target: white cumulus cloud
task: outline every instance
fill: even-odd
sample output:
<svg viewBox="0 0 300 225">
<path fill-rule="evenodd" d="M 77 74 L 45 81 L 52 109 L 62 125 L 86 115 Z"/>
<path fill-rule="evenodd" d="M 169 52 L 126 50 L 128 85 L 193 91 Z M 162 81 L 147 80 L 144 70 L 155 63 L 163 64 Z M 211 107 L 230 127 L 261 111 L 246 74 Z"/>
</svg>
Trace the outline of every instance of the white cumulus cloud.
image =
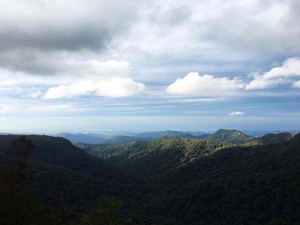
<svg viewBox="0 0 300 225">
<path fill-rule="evenodd" d="M 72 84 L 62 85 L 57 86 L 49 88 L 43 97 L 44 98 L 49 99 L 70 98 L 78 96 L 94 95 L 108 97 L 126 97 L 131 96 L 137 94 L 141 92 L 145 89 L 145 85 L 141 83 L 136 82 L 129 78 L 110 78 L 106 79 L 103 79 L 99 81 L 84 81 Z"/>
<path fill-rule="evenodd" d="M 232 112 L 227 115 L 230 116 L 242 116 L 246 114 L 244 112 L 236 111 L 234 112 Z"/>
<path fill-rule="evenodd" d="M 282 66 L 273 68 L 269 71 L 262 74 L 255 74 L 254 76 L 254 80 L 253 80 L 246 86 L 246 90 L 263 89 L 272 87 L 285 83 L 292 83 L 295 78 L 299 78 L 300 76 L 300 58 L 298 57 L 292 57 L 294 58 L 289 58 L 283 62 Z"/>
<path fill-rule="evenodd" d="M 48 90 L 43 97 L 43 98 L 50 99 L 67 98 L 71 98 L 77 96 L 86 95 L 90 93 L 95 90 L 95 84 L 92 82 L 94 81 L 85 81 L 81 82 L 72 84 L 60 85 L 53 87 L 49 88 Z"/>
<path fill-rule="evenodd" d="M 100 96 L 113 97 L 124 97 L 131 96 L 137 94 L 141 92 L 145 89 L 145 85 L 141 83 L 135 82 L 134 80 L 127 78 L 112 78 L 107 80 L 99 81 L 96 85 L 96 95 Z"/>
<path fill-rule="evenodd" d="M 205 96 L 226 95 L 231 94 L 235 92 L 244 88 L 245 84 L 240 78 L 236 77 L 232 79 L 227 77 L 216 77 L 212 75 L 200 75 L 196 72 L 192 72 L 188 74 L 183 78 L 179 78 L 173 83 L 167 87 L 166 92 L 172 94 L 184 95 L 201 96 L 199 95 Z"/>
<path fill-rule="evenodd" d="M 118 97 L 128 97 L 142 92 L 145 88 L 144 84 L 134 81 L 131 77 L 130 71 L 131 69 L 130 64 L 126 61 L 106 61 L 102 62 L 95 60 L 85 61 L 74 67 L 73 72 L 78 75 L 71 79 L 68 75 L 60 76 L 55 85 L 50 86 L 41 98 L 49 99 L 70 98 L 81 96 L 91 96 Z"/>
</svg>

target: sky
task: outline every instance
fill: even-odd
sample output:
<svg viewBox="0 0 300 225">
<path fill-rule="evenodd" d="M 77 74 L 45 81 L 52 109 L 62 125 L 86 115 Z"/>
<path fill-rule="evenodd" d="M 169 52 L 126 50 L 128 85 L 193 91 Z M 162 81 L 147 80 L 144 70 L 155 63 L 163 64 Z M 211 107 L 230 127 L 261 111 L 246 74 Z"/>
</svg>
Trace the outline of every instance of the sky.
<svg viewBox="0 0 300 225">
<path fill-rule="evenodd" d="M 1 0 L 0 5 L 0 132 L 24 132 L 39 133 L 72 132 L 137 131 L 164 130 L 207 131 L 222 128 L 248 130 L 300 130 L 300 1 L 296 0 L 163 0 L 24 0 Z"/>
</svg>

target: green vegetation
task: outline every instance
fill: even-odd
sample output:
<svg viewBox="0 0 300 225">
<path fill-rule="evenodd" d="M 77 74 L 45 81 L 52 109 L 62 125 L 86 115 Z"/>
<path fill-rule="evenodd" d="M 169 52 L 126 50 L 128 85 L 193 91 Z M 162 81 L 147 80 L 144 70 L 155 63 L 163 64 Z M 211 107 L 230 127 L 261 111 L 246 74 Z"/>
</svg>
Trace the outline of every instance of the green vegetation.
<svg viewBox="0 0 300 225">
<path fill-rule="evenodd" d="M 149 141 L 138 141 L 120 145 L 109 145 L 105 144 L 99 145 L 78 145 L 91 154 L 107 161 L 115 165 L 115 166 L 133 176 L 138 176 L 142 178 L 151 179 L 159 177 L 164 172 L 170 169 L 177 168 L 193 161 L 199 158 L 220 150 L 226 148 L 233 146 L 233 144 L 225 143 L 220 143 L 204 140 L 173 137 L 167 137 Z"/>
<path fill-rule="evenodd" d="M 300 212 L 300 135 L 298 135 L 288 143 L 275 145 L 229 148 L 198 160 L 177 170 L 171 171 L 160 178 L 157 191 L 155 192 L 151 208 L 156 209 L 155 213 L 168 218 L 173 218 L 167 223 L 172 224 L 264 224 L 299 224 Z"/>
<path fill-rule="evenodd" d="M 208 140 L 219 142 L 226 142 L 238 144 L 244 144 L 248 142 L 254 141 L 255 139 L 254 137 L 247 135 L 237 130 L 230 130 L 220 129 L 213 134 L 206 137 L 207 141 Z"/>
<path fill-rule="evenodd" d="M 1 176 L 0 197 L 0 213 L 3 224 L 78 224 L 83 214 L 89 212 L 96 207 L 104 196 L 112 198 L 117 198 L 124 201 L 129 204 L 139 198 L 145 191 L 138 180 L 125 175 L 101 160 L 94 157 L 75 147 L 68 141 L 64 139 L 45 136 L 20 136 L 10 135 L 8 136 L 0 136 L 0 172 Z M 50 217 L 53 217 L 55 222 L 51 222 Z M 47 219 L 47 223 L 39 222 Z"/>
<path fill-rule="evenodd" d="M 286 142 L 290 140 L 296 133 L 285 132 L 274 134 L 267 134 L 263 136 L 259 137 L 250 136 L 243 133 L 237 130 L 221 129 L 212 134 L 207 134 L 199 132 L 188 132 L 168 131 L 170 130 L 165 131 L 151 132 L 141 133 L 129 136 L 124 135 L 106 136 L 94 134 L 61 134 L 61 136 L 71 141 L 80 147 L 80 145 L 97 144 L 125 144 L 130 142 L 146 140 L 152 140 L 160 138 L 169 137 L 177 137 L 193 139 L 201 139 L 213 141 L 218 142 L 226 142 L 236 144 L 256 144 L 268 144 Z"/>
<path fill-rule="evenodd" d="M 260 144 L 264 144 L 265 145 L 270 144 L 274 144 L 278 143 L 287 142 L 291 140 L 296 134 L 297 133 L 285 132 L 281 132 L 283 133 L 273 134 L 267 134 L 259 138 L 258 138 L 257 142 Z"/>
<path fill-rule="evenodd" d="M 248 146 L 194 139 L 174 137 L 169 137 L 148 141 L 137 141 L 120 145 L 105 144 L 99 145 L 80 145 L 86 152 L 77 148 L 64 139 L 45 136 L 0 136 L 0 224 L 13 225 L 49 224 L 90 225 L 98 224 L 169 225 L 202 225 L 230 224 L 235 225 L 245 224 L 278 225 L 298 225 L 300 216 L 300 133 L 288 141 L 267 145 L 253 143 Z"/>
<path fill-rule="evenodd" d="M 119 201 L 115 199 L 110 199 L 106 197 L 104 197 L 101 201 L 99 205 L 90 213 L 86 215 L 83 216 L 80 225 L 128 225 L 132 224 L 132 220 L 129 218 L 122 218 L 118 213 L 118 211 L 122 205 L 123 204 Z"/>
</svg>

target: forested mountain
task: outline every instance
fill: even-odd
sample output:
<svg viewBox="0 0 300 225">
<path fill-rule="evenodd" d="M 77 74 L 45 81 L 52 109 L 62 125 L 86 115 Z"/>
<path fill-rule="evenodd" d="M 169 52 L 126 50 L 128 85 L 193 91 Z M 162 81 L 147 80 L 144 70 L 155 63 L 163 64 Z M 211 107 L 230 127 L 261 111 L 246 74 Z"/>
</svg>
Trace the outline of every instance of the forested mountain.
<svg viewBox="0 0 300 225">
<path fill-rule="evenodd" d="M 172 131 L 168 130 L 166 131 L 148 132 L 135 134 L 119 135 L 88 134 L 80 134 L 62 133 L 57 136 L 63 137 L 67 139 L 76 144 L 80 143 L 89 144 L 124 144 L 135 141 L 144 140 L 150 140 L 157 139 L 165 137 L 178 137 L 198 139 L 204 139 L 217 142 L 225 142 L 237 144 L 244 144 L 249 143 L 254 144 L 267 144 L 284 142 L 290 140 L 296 133 L 288 132 L 277 133 L 273 134 L 271 133 L 260 137 L 256 137 L 244 134 L 243 132 L 236 130 L 221 129 L 212 134 L 205 133 L 201 132 L 186 132 Z"/>
<path fill-rule="evenodd" d="M 157 190 L 151 206 L 160 215 L 169 218 L 169 224 L 271 224 L 299 224 L 300 214 L 300 133 L 288 142 L 280 144 L 274 145 L 243 147 L 235 147 L 222 150 L 206 157 L 201 158 L 187 165 L 164 174 L 160 179 L 157 185 Z"/>
<path fill-rule="evenodd" d="M 268 145 L 254 142 L 250 145 L 241 145 L 191 138 L 169 137 L 152 140 L 136 141 L 121 145 L 107 144 L 95 145 L 79 144 L 85 151 L 78 149 L 65 139 L 45 136 L 18 136 L 6 135 L 0 136 L 0 224 L 12 225 L 47 224 L 74 224 L 87 225 L 109 223 L 113 225 L 128 224 L 189 225 L 246 224 L 276 225 L 284 224 L 299 225 L 300 211 L 300 133 L 288 140 L 284 139 L 278 143 Z M 115 209 L 121 205 L 111 198 L 116 198 L 123 202 L 123 208 Z M 103 196 L 108 196 L 103 204 Z M 82 214 L 92 212 L 86 216 Z M 125 219 L 131 216 L 131 220 Z"/>
<path fill-rule="evenodd" d="M 82 134 L 62 133 L 57 135 L 57 136 L 65 138 L 69 140 L 74 143 L 96 144 L 123 144 L 139 140 L 149 140 L 154 139 L 171 136 L 178 137 L 182 137 L 197 138 L 197 136 L 195 135 L 204 134 L 201 132 L 184 132 L 165 130 L 167 131 L 161 131 L 147 132 L 135 134 L 119 135 L 113 135 L 95 134 L 89 133 L 91 134 Z"/>
<path fill-rule="evenodd" d="M 121 170 L 133 175 L 150 179 L 160 176 L 162 172 L 191 162 L 201 157 L 231 146 L 233 144 L 225 143 L 220 143 L 204 140 L 184 138 L 174 137 L 167 137 L 148 141 L 138 141 L 120 145 L 109 145 L 105 144 L 99 145 L 77 145 L 91 154 L 107 161 L 113 164 Z"/>
<path fill-rule="evenodd" d="M 146 192 L 140 181 L 126 175 L 102 160 L 88 154 L 82 150 L 77 148 L 65 139 L 56 137 L 29 135 L 30 136 L 8 135 L 0 136 L 0 172 L 2 180 L 0 188 L 0 224 L 33 224 L 37 221 L 44 220 L 38 215 L 33 215 L 35 209 L 38 213 L 42 209 L 41 217 L 48 213 L 57 222 L 49 224 L 75 224 L 80 221 L 80 216 L 96 207 L 104 196 L 108 196 L 112 198 L 127 199 L 125 202 L 129 204 L 133 199 L 140 198 L 140 194 Z M 23 214 L 22 218 L 23 222 L 18 219 L 18 214 Z M 17 217 L 9 222 L 7 217 Z M 20 202 L 17 199 L 22 192 Z M 30 207 L 34 207 L 31 214 Z M 42 221 L 36 224 L 44 224 Z M 11 211 L 6 211 L 8 207 Z"/>
<path fill-rule="evenodd" d="M 116 180 L 122 179 L 123 175 L 114 168 L 110 166 L 105 162 L 90 155 L 85 153 L 85 152 L 75 146 L 69 141 L 63 138 L 54 137 L 48 136 L 43 136 L 31 135 L 27 136 L 24 140 L 24 136 L 12 135 L 7 135 L 3 136 L 0 136 L 0 144 L 1 148 L 0 153 L 2 153 L 14 155 L 15 145 L 14 147 L 16 141 L 20 141 L 22 145 L 21 139 L 25 144 L 28 139 L 32 145 L 32 151 L 27 155 L 27 159 L 29 162 L 52 166 L 60 167 L 78 172 L 105 179 Z"/>
<path fill-rule="evenodd" d="M 255 138 L 251 136 L 245 134 L 237 130 L 231 130 L 221 129 L 215 132 L 215 133 L 208 136 L 205 139 L 213 141 L 222 142 L 226 142 L 239 144 L 243 144 L 254 140 Z"/>
<path fill-rule="evenodd" d="M 227 142 L 217 142 L 209 141 L 204 139 L 172 137 L 173 136 L 152 140 L 136 141 L 120 145 L 104 144 L 95 145 L 79 144 L 77 146 L 83 149 L 87 152 L 114 165 L 121 170 L 129 174 L 150 179 L 156 178 L 166 171 L 171 169 L 176 168 L 194 161 L 198 159 L 224 149 L 236 146 L 241 149 L 241 145 L 232 144 L 229 142 L 241 142 L 252 145 L 262 145 L 276 143 L 283 143 L 288 141 L 295 135 L 290 133 L 268 134 L 259 138 L 252 137 L 235 130 L 224 130 L 222 129 L 210 136 L 211 139 L 222 140 L 227 140 Z"/>
<path fill-rule="evenodd" d="M 257 138 L 258 143 L 265 144 L 274 144 L 283 142 L 287 142 L 291 140 L 296 134 L 297 133 L 287 132 L 282 132 L 280 133 L 272 134 L 270 133 L 263 136 L 259 138 Z"/>
</svg>

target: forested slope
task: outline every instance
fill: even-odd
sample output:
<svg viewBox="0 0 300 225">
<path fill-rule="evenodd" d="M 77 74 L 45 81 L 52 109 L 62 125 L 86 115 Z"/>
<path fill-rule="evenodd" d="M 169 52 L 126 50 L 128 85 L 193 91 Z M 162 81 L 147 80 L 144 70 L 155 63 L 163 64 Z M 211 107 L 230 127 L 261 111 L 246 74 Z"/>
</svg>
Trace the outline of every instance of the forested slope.
<svg viewBox="0 0 300 225">
<path fill-rule="evenodd" d="M 251 145 L 240 145 L 187 138 L 169 137 L 148 141 L 137 141 L 121 145 L 80 145 L 86 152 L 77 148 L 64 139 L 45 136 L 14 136 L 10 135 L 0 136 L 0 224 L 14 225 L 45 224 L 72 224 L 89 225 L 102 223 L 115 225 L 126 224 L 192 225 L 247 224 L 275 225 L 280 224 L 298 225 L 300 216 L 300 133 L 288 141 L 266 145 L 252 143 Z M 121 208 L 117 209 L 120 205 L 119 200 L 124 204 Z M 109 200 L 117 197 L 119 201 Z M 102 158 L 97 160 L 93 155 Z"/>
</svg>

